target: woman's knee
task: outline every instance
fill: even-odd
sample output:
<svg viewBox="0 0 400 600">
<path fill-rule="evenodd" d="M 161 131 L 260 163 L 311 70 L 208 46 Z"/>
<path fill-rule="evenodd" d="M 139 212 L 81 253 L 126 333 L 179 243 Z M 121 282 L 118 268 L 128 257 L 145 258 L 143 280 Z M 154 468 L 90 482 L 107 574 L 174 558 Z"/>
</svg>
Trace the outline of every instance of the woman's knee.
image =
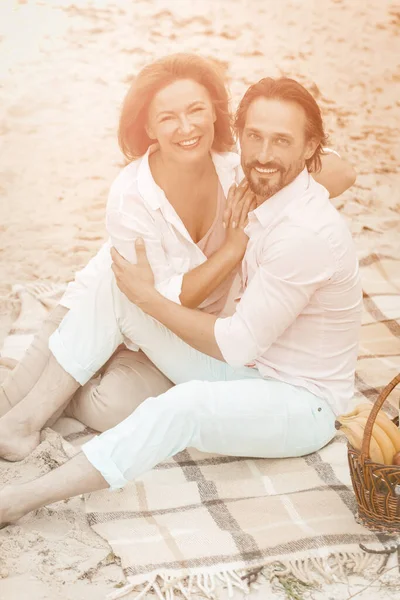
<svg viewBox="0 0 400 600">
<path fill-rule="evenodd" d="M 152 396 L 157 397 L 168 390 L 173 385 L 163 374 L 154 367 L 147 358 L 138 353 L 125 350 L 121 350 L 112 358 L 103 375 L 92 379 L 88 383 L 78 390 L 66 411 L 66 415 L 76 418 L 88 426 L 98 431 L 105 431 L 116 425 L 129 416 L 148 398 Z"/>
<path fill-rule="evenodd" d="M 128 416 L 137 408 L 138 404 L 135 399 L 135 395 L 133 389 L 131 395 L 120 394 L 117 387 L 110 396 L 108 388 L 102 385 L 98 378 L 89 381 L 86 385 L 79 389 L 71 401 L 65 412 L 66 416 L 72 417 L 80 421 L 85 425 L 97 431 L 102 432 L 114 427 Z"/>
</svg>

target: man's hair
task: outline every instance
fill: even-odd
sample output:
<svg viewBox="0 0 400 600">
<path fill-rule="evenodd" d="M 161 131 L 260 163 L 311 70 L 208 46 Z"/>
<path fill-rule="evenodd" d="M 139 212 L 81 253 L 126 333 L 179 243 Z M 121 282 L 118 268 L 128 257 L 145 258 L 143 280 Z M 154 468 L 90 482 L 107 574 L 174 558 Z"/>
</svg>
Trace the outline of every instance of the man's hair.
<svg viewBox="0 0 400 600">
<path fill-rule="evenodd" d="M 273 99 L 296 103 L 304 110 L 306 117 L 306 133 L 307 139 L 316 139 L 319 143 L 315 152 L 311 158 L 306 160 L 306 164 L 309 171 L 319 171 L 321 168 L 321 156 L 323 149 L 327 142 L 327 136 L 324 129 L 321 113 L 318 105 L 313 97 L 303 86 L 293 79 L 284 77 L 275 79 L 269 77 L 263 79 L 249 87 L 241 101 L 236 113 L 234 126 L 240 137 L 244 128 L 248 109 L 251 103 L 259 97 L 263 97 L 267 99 Z"/>
<path fill-rule="evenodd" d="M 149 106 L 154 97 L 159 91 L 177 80 L 188 79 L 195 81 L 206 88 L 210 96 L 216 115 L 216 120 L 214 124 L 214 135 L 213 148 L 217 151 L 230 151 L 234 146 L 231 118 L 229 110 L 229 99 L 222 72 L 217 63 L 194 54 L 184 53 L 177 53 L 160 59 L 144 67 L 136 77 L 127 93 L 122 108 L 119 125 L 118 137 L 120 148 L 127 159 L 132 160 L 145 154 L 152 141 L 147 134 L 146 127 Z"/>
</svg>

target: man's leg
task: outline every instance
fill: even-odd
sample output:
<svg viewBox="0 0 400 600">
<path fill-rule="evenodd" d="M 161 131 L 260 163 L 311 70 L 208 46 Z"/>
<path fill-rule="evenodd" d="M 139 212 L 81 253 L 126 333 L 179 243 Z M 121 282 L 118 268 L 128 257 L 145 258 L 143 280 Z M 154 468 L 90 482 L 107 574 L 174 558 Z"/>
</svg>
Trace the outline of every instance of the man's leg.
<svg viewBox="0 0 400 600">
<path fill-rule="evenodd" d="M 93 378 L 76 392 L 63 413 L 67 416 L 75 418 L 94 430 L 102 432 L 112 428 L 128 416 L 147 398 L 160 395 L 172 387 L 172 382 L 151 363 L 147 356 L 140 351 L 134 352 L 125 348 L 116 352 L 103 368 L 100 376 Z"/>
<path fill-rule="evenodd" d="M 8 485 L 0 490 L 0 527 L 17 520 L 27 513 L 51 503 L 81 494 L 106 488 L 108 485 L 97 469 L 92 466 L 83 453 L 79 453 L 69 461 L 39 478 L 25 483 Z"/>
<path fill-rule="evenodd" d="M 335 434 L 334 415 L 326 403 L 307 391 L 277 381 L 260 379 L 218 382 L 194 381 L 176 386 L 158 397 L 145 400 L 132 415 L 117 426 L 95 438 L 83 446 L 83 453 L 34 482 L 10 486 L 0 492 L 0 521 L 6 522 L 17 519 L 27 512 L 48 503 L 104 487 L 119 488 L 152 468 L 157 464 L 188 447 L 194 447 L 205 452 L 248 457 L 288 457 L 304 455 L 316 451 L 330 441 Z"/>
</svg>

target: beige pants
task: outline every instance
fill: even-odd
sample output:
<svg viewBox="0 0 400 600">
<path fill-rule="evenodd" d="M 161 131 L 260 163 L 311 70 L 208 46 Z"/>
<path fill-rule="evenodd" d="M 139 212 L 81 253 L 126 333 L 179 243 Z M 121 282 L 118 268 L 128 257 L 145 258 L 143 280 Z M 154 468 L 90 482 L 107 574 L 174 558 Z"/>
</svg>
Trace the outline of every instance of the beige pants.
<svg viewBox="0 0 400 600">
<path fill-rule="evenodd" d="M 73 417 L 95 430 L 102 432 L 116 425 L 129 415 L 148 397 L 160 395 L 172 387 L 172 382 L 157 369 L 144 353 L 131 351 L 123 347 L 123 349 L 118 349 L 97 375 L 77 391 L 64 411 L 65 416 Z M 24 398 L 38 380 L 48 360 L 50 353 L 47 340 L 57 328 L 68 310 L 61 306 L 57 306 L 48 317 L 20 362 L 0 386 L 0 416 Z"/>
</svg>

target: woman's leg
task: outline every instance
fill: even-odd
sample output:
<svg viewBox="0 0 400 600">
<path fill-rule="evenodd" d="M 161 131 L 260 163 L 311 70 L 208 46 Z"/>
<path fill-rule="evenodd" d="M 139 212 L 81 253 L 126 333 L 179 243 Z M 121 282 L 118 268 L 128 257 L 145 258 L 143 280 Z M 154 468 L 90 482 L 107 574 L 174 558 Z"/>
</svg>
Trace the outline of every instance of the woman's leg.
<svg viewBox="0 0 400 600">
<path fill-rule="evenodd" d="M 31 344 L 20 362 L 0 385 L 0 417 L 2 416 L 23 399 L 35 385 L 43 371 L 50 355 L 48 343 L 49 337 L 57 328 L 68 311 L 68 309 L 59 304 L 48 316 L 39 332 L 35 336 Z"/>
<path fill-rule="evenodd" d="M 249 377 L 260 377 L 255 369 L 233 369 L 226 364 L 196 351 L 158 322 L 144 313 L 121 293 L 116 284 L 112 270 L 105 272 L 94 288 L 87 291 L 77 308 L 71 309 L 48 341 L 52 354 L 40 378 L 30 393 L 0 420 L 0 456 L 10 460 L 21 460 L 37 445 L 41 428 L 59 409 L 64 407 L 74 392 L 93 377 L 126 338 L 135 342 L 158 368 L 174 383 L 180 383 L 194 379 L 205 379 L 213 381 Z"/>
<path fill-rule="evenodd" d="M 151 363 L 147 356 L 140 351 L 134 352 L 125 348 L 116 352 L 102 370 L 100 375 L 91 379 L 84 386 L 79 388 L 66 408 L 63 414 L 77 419 L 92 429 L 102 432 L 115 426 L 128 416 L 147 398 L 160 395 L 172 387 L 172 382 Z"/>
<path fill-rule="evenodd" d="M 244 367 L 240 369 L 233 369 L 225 363 L 199 352 L 184 342 L 159 322 L 146 314 L 129 300 L 118 288 L 111 270 L 100 281 L 96 290 L 91 294 L 86 294 L 78 310 L 71 310 L 58 329 L 50 338 L 49 345 L 51 350 L 61 367 L 83 385 L 105 364 L 120 343 L 127 341 L 130 345 L 132 340 L 148 357 L 165 376 L 174 383 L 182 383 L 196 379 L 203 379 L 214 381 L 252 377 L 260 377 L 257 370 Z M 95 327 L 100 322 L 102 327 Z"/>
<path fill-rule="evenodd" d="M 65 407 L 71 397 L 79 386 L 73 377 L 60 368 L 54 357 L 50 355 L 42 374 L 32 390 L 14 407 L 0 419 L 0 456 L 10 461 L 18 461 L 28 456 L 39 443 L 40 439 L 40 432 L 44 425 L 57 413 L 61 414 L 61 410 Z"/>
<path fill-rule="evenodd" d="M 120 488 L 156 465 L 187 447 L 194 447 L 202 451 L 226 455 L 256 457 L 290 457 L 308 454 L 322 447 L 335 436 L 334 415 L 326 403 L 305 390 L 272 380 L 249 379 L 245 380 L 218 382 L 194 381 L 175 386 L 160 396 L 145 400 L 132 415 L 117 426 L 95 438 L 83 446 L 84 456 L 80 455 L 36 481 L 5 488 L 0 494 L 0 518 L 5 522 L 18 518 L 27 512 L 44 504 L 104 487 Z"/>
</svg>

